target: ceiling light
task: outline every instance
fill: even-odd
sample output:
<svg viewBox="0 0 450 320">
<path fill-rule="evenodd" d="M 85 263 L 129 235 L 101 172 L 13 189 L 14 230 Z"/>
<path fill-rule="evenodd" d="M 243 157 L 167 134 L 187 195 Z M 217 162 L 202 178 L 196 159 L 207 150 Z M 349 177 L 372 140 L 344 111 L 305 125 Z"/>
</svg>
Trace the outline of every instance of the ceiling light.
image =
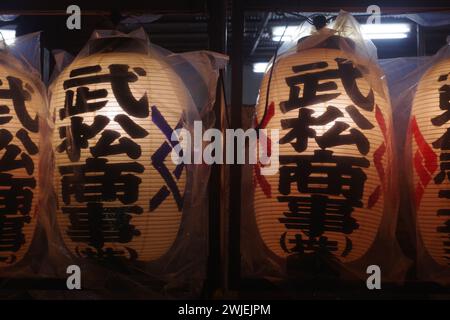
<svg viewBox="0 0 450 320">
<path fill-rule="evenodd" d="M 400 39 L 407 38 L 408 34 L 411 30 L 410 25 L 406 23 L 387 23 L 385 24 L 365 24 L 361 25 L 361 31 L 365 39 Z"/>
<path fill-rule="evenodd" d="M 0 33 L 1 33 L 0 37 L 0 41 L 4 40 L 7 45 L 11 45 L 15 42 L 16 32 L 15 30 L 9 29 L 0 29 Z"/>
<path fill-rule="evenodd" d="M 301 24 L 303 25 L 295 26 L 276 26 L 272 28 L 272 41 L 276 41 L 276 42 L 280 41 L 281 37 L 283 36 L 282 42 L 290 41 L 294 41 L 305 36 L 306 36 L 310 35 L 311 31 L 311 26 L 308 24 Z"/>
<path fill-rule="evenodd" d="M 256 73 L 264 73 L 266 71 L 268 64 L 268 62 L 256 62 L 258 63 L 253 63 L 253 72 Z"/>
</svg>

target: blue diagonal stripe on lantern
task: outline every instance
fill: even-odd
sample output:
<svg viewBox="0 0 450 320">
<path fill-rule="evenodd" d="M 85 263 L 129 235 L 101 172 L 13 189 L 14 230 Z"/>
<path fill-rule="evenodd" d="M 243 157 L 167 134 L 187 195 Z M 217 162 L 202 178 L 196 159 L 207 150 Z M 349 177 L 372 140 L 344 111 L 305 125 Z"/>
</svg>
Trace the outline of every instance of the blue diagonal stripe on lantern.
<svg viewBox="0 0 450 320">
<path fill-rule="evenodd" d="M 175 180 L 167 167 L 165 166 L 164 161 L 171 152 L 174 147 L 180 142 L 176 141 L 172 141 L 171 138 L 173 131 L 162 115 L 158 110 L 156 106 L 151 106 L 152 114 L 152 120 L 166 137 L 171 144 L 171 146 L 165 141 L 151 157 L 154 168 L 160 173 L 167 185 L 162 187 L 159 191 L 150 201 L 150 211 L 154 211 L 169 195 L 171 192 L 176 202 L 179 210 L 181 210 L 182 206 L 183 198 L 179 190 Z M 183 169 L 183 164 L 179 164 L 173 172 L 177 180 L 178 180 Z M 181 128 L 181 121 L 179 121 L 175 129 Z"/>
</svg>

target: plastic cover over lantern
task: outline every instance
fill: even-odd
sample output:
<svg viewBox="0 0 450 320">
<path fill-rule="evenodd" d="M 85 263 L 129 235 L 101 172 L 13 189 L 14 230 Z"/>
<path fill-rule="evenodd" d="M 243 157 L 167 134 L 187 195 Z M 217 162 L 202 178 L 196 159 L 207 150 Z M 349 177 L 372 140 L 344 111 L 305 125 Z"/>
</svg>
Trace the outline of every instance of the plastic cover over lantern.
<svg viewBox="0 0 450 320">
<path fill-rule="evenodd" d="M 428 71 L 419 83 L 413 107 L 414 116 L 411 123 L 412 136 L 414 140 L 413 156 L 417 163 L 415 167 L 415 198 L 418 215 L 418 223 L 422 238 L 432 257 L 440 264 L 449 265 L 450 255 L 450 243 L 448 243 L 449 223 L 450 209 L 446 209 L 446 199 L 450 198 L 450 195 L 446 195 L 446 185 L 448 181 L 445 164 L 446 160 L 446 150 L 450 149 L 449 140 L 445 124 L 449 119 L 446 112 L 450 105 L 450 87 L 447 83 L 450 61 L 441 61 Z"/>
<path fill-rule="evenodd" d="M 279 130 L 279 141 L 270 141 L 272 150 L 277 143 L 279 150 L 279 171 L 274 175 L 261 175 L 262 164 L 254 165 L 254 202 L 255 222 L 266 258 L 273 265 L 279 265 L 278 274 L 287 261 L 288 271 L 306 256 L 318 255 L 346 266 L 355 273 L 364 275 L 367 260 L 388 266 L 391 273 L 397 247 L 388 254 L 374 244 L 381 234 L 381 229 L 386 237 L 381 243 L 388 246 L 395 243 L 395 224 L 396 196 L 393 192 L 393 158 L 391 142 L 391 114 L 389 96 L 381 71 L 376 63 L 376 59 L 367 48 L 368 44 L 362 38 L 355 20 L 348 14 L 342 12 L 335 22 L 334 29 L 325 28 L 307 38 L 301 40 L 295 47 L 280 55 L 267 71 L 262 82 L 256 112 L 256 122 L 260 129 L 266 129 L 269 139 L 271 130 Z"/>
<path fill-rule="evenodd" d="M 6 47 L 0 50 L 0 275 L 18 265 L 23 259 L 29 250 L 35 235 L 39 211 L 38 206 L 40 194 L 39 164 L 40 136 L 40 121 L 46 105 L 45 90 L 37 72 L 27 60 L 13 55 L 13 51 Z M 17 38 L 17 46 L 27 43 L 29 53 L 37 34 Z"/>
<path fill-rule="evenodd" d="M 210 170 L 208 165 L 186 164 L 174 164 L 172 151 L 179 154 L 175 130 L 182 128 L 193 134 L 195 121 L 203 120 L 204 130 L 211 127 L 219 69 L 223 69 L 228 59 L 225 55 L 207 51 L 201 51 L 176 54 L 151 43 L 143 27 L 125 34 L 116 30 L 96 30 L 75 59 L 62 51 L 54 52 L 55 69 L 49 91 L 53 128 L 52 155 L 55 161 L 48 164 L 47 172 L 54 172 L 51 179 L 54 191 L 47 194 L 47 208 L 50 213 L 49 230 L 49 259 L 59 277 L 66 277 L 68 265 L 78 265 L 83 271 L 83 286 L 96 291 L 95 296 L 101 298 L 192 298 L 200 295 L 206 278 L 208 254 L 208 185 Z M 111 283 L 120 288 L 128 287 L 133 289 L 116 291 L 109 287 Z"/>
<path fill-rule="evenodd" d="M 450 138 L 448 128 L 450 101 L 450 82 L 448 78 L 450 71 L 450 51 L 448 45 L 443 48 L 421 68 L 423 76 L 412 87 L 415 94 L 413 101 L 409 130 L 409 141 L 411 149 L 411 166 L 413 174 L 412 185 L 412 191 L 415 208 L 417 227 L 419 278 L 429 280 L 433 280 L 443 283 L 450 283 L 450 200 L 448 166 L 450 155 Z"/>
<path fill-rule="evenodd" d="M 55 118 L 55 127 L 53 139 L 56 166 L 54 180 L 58 201 L 57 222 L 65 244 L 77 257 L 111 258 L 117 257 L 129 260 L 149 261 L 156 260 L 169 250 L 174 241 L 180 226 L 186 178 L 186 171 L 183 164 L 175 165 L 170 156 L 174 143 L 170 141 L 172 132 L 183 125 L 183 112 L 188 102 L 189 95 L 182 81 L 167 63 L 150 52 L 147 41 L 130 37 L 110 36 L 91 40 L 87 47 L 58 77 L 52 86 L 50 108 Z"/>
</svg>

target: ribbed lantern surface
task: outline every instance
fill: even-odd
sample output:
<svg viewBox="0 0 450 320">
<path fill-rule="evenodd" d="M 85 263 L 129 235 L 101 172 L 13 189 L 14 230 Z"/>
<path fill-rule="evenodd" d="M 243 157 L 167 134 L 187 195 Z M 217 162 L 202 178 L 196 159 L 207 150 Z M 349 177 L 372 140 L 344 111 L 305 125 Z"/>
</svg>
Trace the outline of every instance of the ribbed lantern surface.
<svg viewBox="0 0 450 320">
<path fill-rule="evenodd" d="M 414 194 L 416 207 L 418 226 L 421 238 L 427 251 L 435 261 L 442 265 L 450 265 L 450 184 L 448 172 L 450 161 L 450 136 L 449 132 L 450 108 L 450 81 L 448 77 L 450 69 L 450 60 L 447 59 L 438 63 L 428 70 L 419 83 L 413 104 L 412 115 L 410 126 L 414 179 Z"/>
<path fill-rule="evenodd" d="M 56 171 L 54 181 L 58 198 L 57 221 L 66 245 L 73 253 L 81 257 L 107 258 L 112 257 L 122 257 L 132 260 L 153 261 L 168 251 L 175 239 L 180 225 L 186 176 L 185 168 L 172 162 L 170 154 L 175 144 L 170 141 L 173 129 L 180 128 L 183 108 L 188 102 L 188 94 L 181 80 L 169 66 L 157 58 L 144 54 L 124 52 L 99 53 L 77 59 L 59 76 L 52 93 L 51 105 L 55 118 L 54 144 L 56 161 Z"/>
<path fill-rule="evenodd" d="M 40 92 L 27 72 L 16 67 L 7 67 L 3 61 L 0 70 L 0 268 L 10 266 L 20 261 L 28 250 L 33 239 L 38 213 L 37 206 L 39 198 L 39 116 L 39 112 L 43 107 L 45 102 Z"/>
<path fill-rule="evenodd" d="M 389 103 L 376 93 L 353 62 L 346 59 L 340 50 L 329 48 L 315 48 L 280 57 L 275 67 L 271 81 L 268 108 L 261 127 L 267 129 L 269 138 L 273 129 L 279 129 L 279 141 L 270 141 L 271 149 L 278 143 L 279 149 L 279 171 L 274 175 L 261 175 L 262 164 L 254 166 L 255 197 L 254 202 L 257 226 L 266 247 L 281 258 L 293 254 L 305 254 L 318 252 L 331 253 L 343 262 L 350 262 L 363 256 L 371 246 L 378 231 L 384 210 L 387 181 L 389 177 L 390 164 Z M 261 122 L 266 104 L 266 93 L 270 71 L 267 71 L 262 82 L 257 109 L 257 121 Z M 369 74 L 373 71 L 369 64 L 366 70 Z"/>
</svg>

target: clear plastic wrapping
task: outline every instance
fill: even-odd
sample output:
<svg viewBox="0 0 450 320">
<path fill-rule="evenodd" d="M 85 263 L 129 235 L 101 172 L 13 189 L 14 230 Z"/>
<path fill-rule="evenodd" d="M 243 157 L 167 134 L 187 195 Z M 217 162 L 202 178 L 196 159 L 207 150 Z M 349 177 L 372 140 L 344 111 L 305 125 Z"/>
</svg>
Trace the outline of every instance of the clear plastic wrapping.
<svg viewBox="0 0 450 320">
<path fill-rule="evenodd" d="M 377 62 L 376 49 L 372 42 L 363 39 L 357 21 L 350 15 L 342 11 L 331 26 L 324 28 L 299 41 L 297 45 L 281 54 L 273 61 L 262 82 L 256 112 L 257 127 L 268 129 L 267 136 L 274 128 L 279 130 L 279 143 L 272 140 L 272 149 L 278 146 L 280 157 L 279 170 L 275 176 L 260 175 L 261 163 L 245 171 L 244 193 L 253 185 L 254 201 L 243 202 L 242 243 L 241 244 L 244 277 L 261 277 L 272 280 L 292 279 L 335 278 L 351 280 L 368 278 L 367 268 L 372 265 L 380 266 L 382 282 L 402 282 L 410 263 L 399 248 L 395 235 L 399 200 L 397 155 L 392 143 L 393 131 L 389 92 L 384 74 Z M 267 93 L 271 71 L 269 95 Z"/>
<path fill-rule="evenodd" d="M 172 161 L 171 153 L 178 144 L 172 137 L 175 130 L 183 128 L 192 133 L 194 121 L 210 119 L 214 101 L 219 70 L 227 61 L 226 56 L 206 51 L 181 54 L 173 54 L 150 43 L 145 32 L 141 28 L 127 35 L 115 31 L 95 31 L 86 46 L 70 64 L 63 69 L 68 59 L 59 55 L 61 73 L 55 77 L 49 89 L 53 152 L 54 161 L 48 162 L 47 172 L 53 172 L 53 189 L 47 189 L 49 210 L 52 214 L 50 248 L 51 260 L 59 275 L 65 275 L 67 266 L 74 264 L 80 266 L 83 275 L 84 287 L 100 298 L 151 298 L 195 297 L 200 294 L 205 279 L 208 243 L 208 194 L 209 166 L 198 164 L 178 164 Z M 120 293 L 121 286 L 129 288 L 127 297 Z M 202 122 L 205 131 L 211 121 Z"/>
<path fill-rule="evenodd" d="M 446 285 L 450 285 L 450 271 L 449 264 L 450 254 L 449 230 L 448 198 L 446 188 L 449 184 L 447 173 L 446 156 L 448 148 L 447 113 L 450 97 L 447 77 L 449 72 L 450 60 L 450 51 L 448 44 L 433 57 L 419 61 L 416 69 L 406 74 L 401 84 L 402 93 L 398 100 L 398 105 L 405 108 L 404 115 L 410 114 L 404 155 L 406 166 L 405 185 L 408 189 L 410 197 L 409 201 L 412 215 L 408 218 L 412 221 L 410 231 L 415 230 L 417 271 L 418 279 L 422 281 L 431 281 Z"/>
<path fill-rule="evenodd" d="M 195 121 L 202 121 L 202 133 L 213 125 L 218 73 L 227 63 L 227 56 L 207 51 L 176 54 L 151 43 L 142 28 L 128 34 L 110 30 L 95 31 L 89 41 L 75 58 L 60 50 L 54 51 L 55 65 L 51 86 L 46 89 L 40 78 L 40 33 L 18 37 L 13 45 L 0 44 L 0 278 L 54 277 L 64 281 L 70 265 L 80 266 L 83 291 L 33 292 L 36 298 L 128 299 L 185 298 L 200 297 L 207 276 L 208 240 L 208 187 L 210 168 L 207 164 L 181 164 L 172 162 L 172 152 L 180 143 L 172 139 L 176 130 L 184 128 L 194 137 Z M 281 285 L 297 280 L 337 279 L 348 281 L 367 279 L 369 266 L 380 266 L 382 282 L 403 282 L 413 260 L 418 280 L 450 285 L 450 211 L 446 208 L 449 182 L 447 145 L 450 115 L 450 48 L 448 44 L 433 57 L 401 58 L 378 61 L 375 45 L 363 38 L 356 19 L 342 11 L 333 23 L 290 46 L 286 44 L 270 64 L 262 82 L 256 110 L 243 107 L 243 128 L 266 129 L 257 136 L 259 140 L 271 138 L 271 131 L 279 130 L 279 139 L 267 141 L 269 154 L 279 149 L 278 170 L 274 175 L 263 175 L 264 163 L 246 164 L 242 166 L 241 269 L 243 278 L 262 278 Z M 222 199 L 227 199 L 229 192 L 226 173 L 222 185 Z M 426 15 L 415 15 L 415 20 L 431 26 Z"/>
</svg>

